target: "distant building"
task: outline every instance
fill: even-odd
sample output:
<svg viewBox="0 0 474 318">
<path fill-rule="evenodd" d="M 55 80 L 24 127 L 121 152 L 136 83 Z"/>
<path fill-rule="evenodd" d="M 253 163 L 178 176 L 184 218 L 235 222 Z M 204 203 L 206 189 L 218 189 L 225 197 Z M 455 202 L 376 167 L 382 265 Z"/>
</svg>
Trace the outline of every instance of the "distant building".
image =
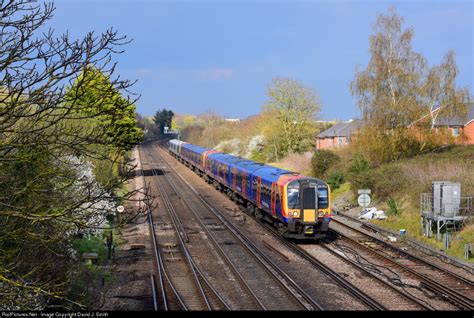
<svg viewBox="0 0 474 318">
<path fill-rule="evenodd" d="M 240 122 L 240 119 L 236 118 L 226 118 L 225 121 L 232 122 Z"/>
<path fill-rule="evenodd" d="M 350 120 L 346 122 L 338 123 L 326 130 L 320 133 L 316 137 L 316 149 L 320 150 L 341 147 L 348 145 L 351 141 L 352 137 L 361 126 L 362 122 L 357 119 L 355 120 Z"/>
<path fill-rule="evenodd" d="M 445 118 L 436 119 L 432 132 L 440 135 L 445 132 L 447 138 L 446 143 L 450 141 L 449 139 L 453 140 L 455 144 L 464 145 L 474 144 L 474 103 L 470 103 L 468 106 L 468 110 L 467 117 L 462 118 L 458 116 Z M 413 130 L 416 135 L 420 140 L 423 139 L 422 125 L 428 125 L 431 120 L 431 116 L 427 114 L 408 126 L 408 128 Z M 433 115 L 441 109 L 439 107 L 432 112 Z"/>
</svg>

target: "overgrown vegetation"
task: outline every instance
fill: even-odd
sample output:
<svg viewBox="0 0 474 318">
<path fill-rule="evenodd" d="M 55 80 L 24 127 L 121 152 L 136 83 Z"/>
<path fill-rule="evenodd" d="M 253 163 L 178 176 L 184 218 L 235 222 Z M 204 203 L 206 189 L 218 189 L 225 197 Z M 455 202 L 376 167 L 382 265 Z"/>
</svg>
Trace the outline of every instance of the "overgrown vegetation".
<svg viewBox="0 0 474 318">
<path fill-rule="evenodd" d="M 117 191 L 131 175 L 132 165 L 127 161 L 126 152 L 142 139 L 142 131 L 136 127 L 134 99 L 123 95 L 132 84 L 114 76 L 115 65 L 111 59 L 128 40 L 111 29 L 102 34 L 90 33 L 80 39 L 73 39 L 67 34 L 56 36 L 53 31 L 43 31 L 47 21 L 53 17 L 54 4 L 27 0 L 1 2 L 0 11 L 0 223 L 0 310 L 40 310 L 49 308 L 68 309 L 84 309 L 81 299 L 87 289 L 71 293 L 74 283 L 83 272 L 80 259 L 73 248 L 75 239 L 82 235 L 93 235 L 108 227 L 107 219 L 117 202 Z M 124 193 L 121 199 L 125 201 L 135 193 Z"/>
<path fill-rule="evenodd" d="M 340 160 L 339 156 L 335 152 L 328 150 L 320 150 L 315 152 L 311 160 L 312 173 L 315 177 L 324 179 L 329 168 L 330 168 Z"/>
</svg>

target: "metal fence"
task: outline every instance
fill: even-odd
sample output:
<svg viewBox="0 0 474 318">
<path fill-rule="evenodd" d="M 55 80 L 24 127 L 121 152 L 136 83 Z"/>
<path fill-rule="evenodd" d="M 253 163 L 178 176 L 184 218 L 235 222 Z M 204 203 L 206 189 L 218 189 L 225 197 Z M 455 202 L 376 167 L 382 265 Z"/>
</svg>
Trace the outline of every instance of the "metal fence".
<svg viewBox="0 0 474 318">
<path fill-rule="evenodd" d="M 449 214 L 446 210 L 446 206 L 441 205 L 441 207 L 435 211 L 433 204 L 433 195 L 430 193 L 421 193 L 421 213 L 426 216 L 430 218 L 434 218 L 436 216 L 440 216 L 453 218 L 460 217 L 469 217 L 474 215 L 473 197 L 461 197 L 459 207 L 460 208 L 454 209 L 454 216 L 452 212 L 452 207 L 449 207 Z"/>
</svg>

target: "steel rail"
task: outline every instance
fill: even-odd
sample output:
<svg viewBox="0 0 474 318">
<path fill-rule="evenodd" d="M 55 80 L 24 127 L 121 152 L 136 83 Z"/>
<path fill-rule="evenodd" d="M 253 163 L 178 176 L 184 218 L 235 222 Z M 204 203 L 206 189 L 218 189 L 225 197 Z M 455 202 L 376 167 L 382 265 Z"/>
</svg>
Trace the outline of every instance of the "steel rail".
<svg viewBox="0 0 474 318">
<path fill-rule="evenodd" d="M 158 303 L 157 288 L 154 275 L 151 272 L 150 274 L 151 285 L 152 291 L 152 295 L 153 305 L 154 311 L 158 311 L 159 310 Z"/>
<path fill-rule="evenodd" d="M 162 198 L 166 198 L 167 207 L 173 222 L 176 228 L 180 228 L 182 237 L 180 237 L 180 242 L 185 254 L 186 258 L 189 263 L 194 277 L 196 281 L 200 291 L 205 301 L 206 305 L 209 310 L 213 309 L 201 283 L 199 281 L 199 276 L 211 291 L 218 299 L 224 307 L 225 309 L 230 310 L 231 308 L 210 283 L 206 278 L 195 262 L 188 249 L 185 242 L 190 242 L 183 225 L 180 220 L 168 196 L 161 186 L 159 187 Z M 153 169 L 157 178 L 158 174 L 156 173 L 156 169 Z M 161 181 L 157 180 L 160 185 L 162 185 Z"/>
<path fill-rule="evenodd" d="M 156 263 L 160 283 L 160 287 L 163 305 L 165 311 L 168 311 L 169 309 L 168 299 L 164 282 L 164 278 L 168 281 L 168 285 L 181 305 L 184 310 L 188 310 L 177 292 L 173 284 L 167 275 L 161 255 L 161 251 L 157 243 L 153 220 L 152 213 L 150 209 L 150 204 L 148 199 L 147 203 L 147 207 L 148 221 L 150 227 L 150 231 Z M 140 153 L 141 152 L 139 149 L 139 159 L 143 169 Z"/>
<path fill-rule="evenodd" d="M 258 297 L 245 280 L 241 275 L 234 263 L 229 259 L 224 251 L 220 246 L 217 240 L 213 234 L 209 230 L 199 217 L 195 213 L 195 216 L 201 227 L 205 232 L 208 237 L 210 238 L 213 245 L 218 251 L 220 255 L 224 258 L 234 273 L 239 279 L 256 303 L 262 310 L 267 310 L 264 304 L 260 301 Z M 194 209 L 189 205 L 185 202 L 192 212 L 194 213 Z M 171 185 L 171 183 L 168 179 L 168 181 Z M 175 189 L 173 185 L 172 186 Z"/>
<path fill-rule="evenodd" d="M 335 281 L 338 285 L 342 287 L 355 297 L 360 300 L 372 309 L 377 310 L 383 311 L 387 310 L 387 308 L 371 297 L 351 283 L 345 279 L 337 273 L 329 269 L 324 264 L 309 253 L 298 245 L 294 243 L 287 240 L 280 235 L 277 230 L 272 227 L 268 224 L 260 222 L 259 223 L 261 226 L 269 231 L 284 245 L 301 257 L 309 262 L 317 269 L 321 271 Z"/>
<path fill-rule="evenodd" d="M 394 251 L 406 257 L 430 267 L 436 270 L 442 271 L 444 273 L 450 276 L 454 279 L 456 279 L 469 286 L 474 289 L 474 282 L 464 277 L 446 269 L 439 266 L 433 263 L 411 254 L 392 245 L 378 238 L 371 236 L 364 232 L 358 229 L 344 223 L 339 220 L 333 218 L 332 221 L 333 221 L 361 234 L 369 237 L 373 240 Z M 375 228 L 370 227 L 370 224 L 367 224 L 360 221 L 344 214 L 343 216 L 355 222 L 357 222 L 374 230 L 378 232 Z"/>
<path fill-rule="evenodd" d="M 334 250 L 330 248 L 325 244 L 319 245 L 328 251 L 345 262 L 357 268 L 374 279 L 378 281 L 378 282 L 396 292 L 406 299 L 413 302 L 422 308 L 426 310 L 433 310 L 432 308 L 427 306 L 421 302 L 413 296 L 398 289 L 394 286 L 386 281 L 382 279 L 370 271 L 369 271 L 359 264 L 350 259 L 347 258 L 338 253 Z"/>
<path fill-rule="evenodd" d="M 161 186 L 161 182 L 157 180 L 158 184 L 159 191 L 164 202 L 167 210 L 170 216 L 172 222 L 175 229 L 178 234 L 179 241 L 190 270 L 194 279 L 194 281 L 206 306 L 208 310 L 212 310 L 209 300 L 203 289 L 202 285 L 199 280 L 196 273 L 191 257 L 185 245 L 184 240 L 181 233 L 185 233 L 181 223 L 178 220 L 177 222 L 174 208 L 169 201 L 169 197 L 165 193 Z M 156 173 L 156 169 L 152 169 L 153 176 L 158 178 L 158 174 Z"/>
</svg>

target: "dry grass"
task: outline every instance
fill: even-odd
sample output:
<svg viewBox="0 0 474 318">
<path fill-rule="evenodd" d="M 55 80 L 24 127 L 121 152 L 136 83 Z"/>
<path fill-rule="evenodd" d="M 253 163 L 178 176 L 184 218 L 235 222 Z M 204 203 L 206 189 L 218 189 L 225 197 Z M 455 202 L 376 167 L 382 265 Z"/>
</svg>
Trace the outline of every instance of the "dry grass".
<svg viewBox="0 0 474 318">
<path fill-rule="evenodd" d="M 408 235 L 428 244 L 440 249 L 443 247 L 442 242 L 436 242 L 434 238 L 428 238 L 421 235 L 420 226 L 420 209 L 419 205 L 421 192 L 431 192 L 431 185 L 433 181 L 446 181 L 459 182 L 461 185 L 461 196 L 474 196 L 474 146 L 468 146 L 466 147 L 454 147 L 443 152 L 426 154 L 404 161 L 397 163 L 400 167 L 408 183 L 407 187 L 397 193 L 397 197 L 402 198 L 404 212 L 399 217 L 391 216 L 385 221 L 375 221 L 378 225 L 386 227 L 396 231 L 404 227 L 407 231 Z M 463 258 L 464 252 L 464 245 L 467 243 L 474 243 L 474 224 L 471 224 L 457 233 L 455 238 L 446 253 L 459 258 Z M 382 202 L 379 207 L 382 209 L 386 208 Z M 385 176 L 388 180 L 391 176 Z M 474 262 L 474 258 L 469 261 Z"/>
<path fill-rule="evenodd" d="M 291 154 L 287 156 L 279 161 L 274 163 L 269 163 L 269 165 L 299 173 L 306 175 L 311 175 L 311 160 L 313 153 L 311 152 L 307 152 L 302 154 Z"/>
</svg>

